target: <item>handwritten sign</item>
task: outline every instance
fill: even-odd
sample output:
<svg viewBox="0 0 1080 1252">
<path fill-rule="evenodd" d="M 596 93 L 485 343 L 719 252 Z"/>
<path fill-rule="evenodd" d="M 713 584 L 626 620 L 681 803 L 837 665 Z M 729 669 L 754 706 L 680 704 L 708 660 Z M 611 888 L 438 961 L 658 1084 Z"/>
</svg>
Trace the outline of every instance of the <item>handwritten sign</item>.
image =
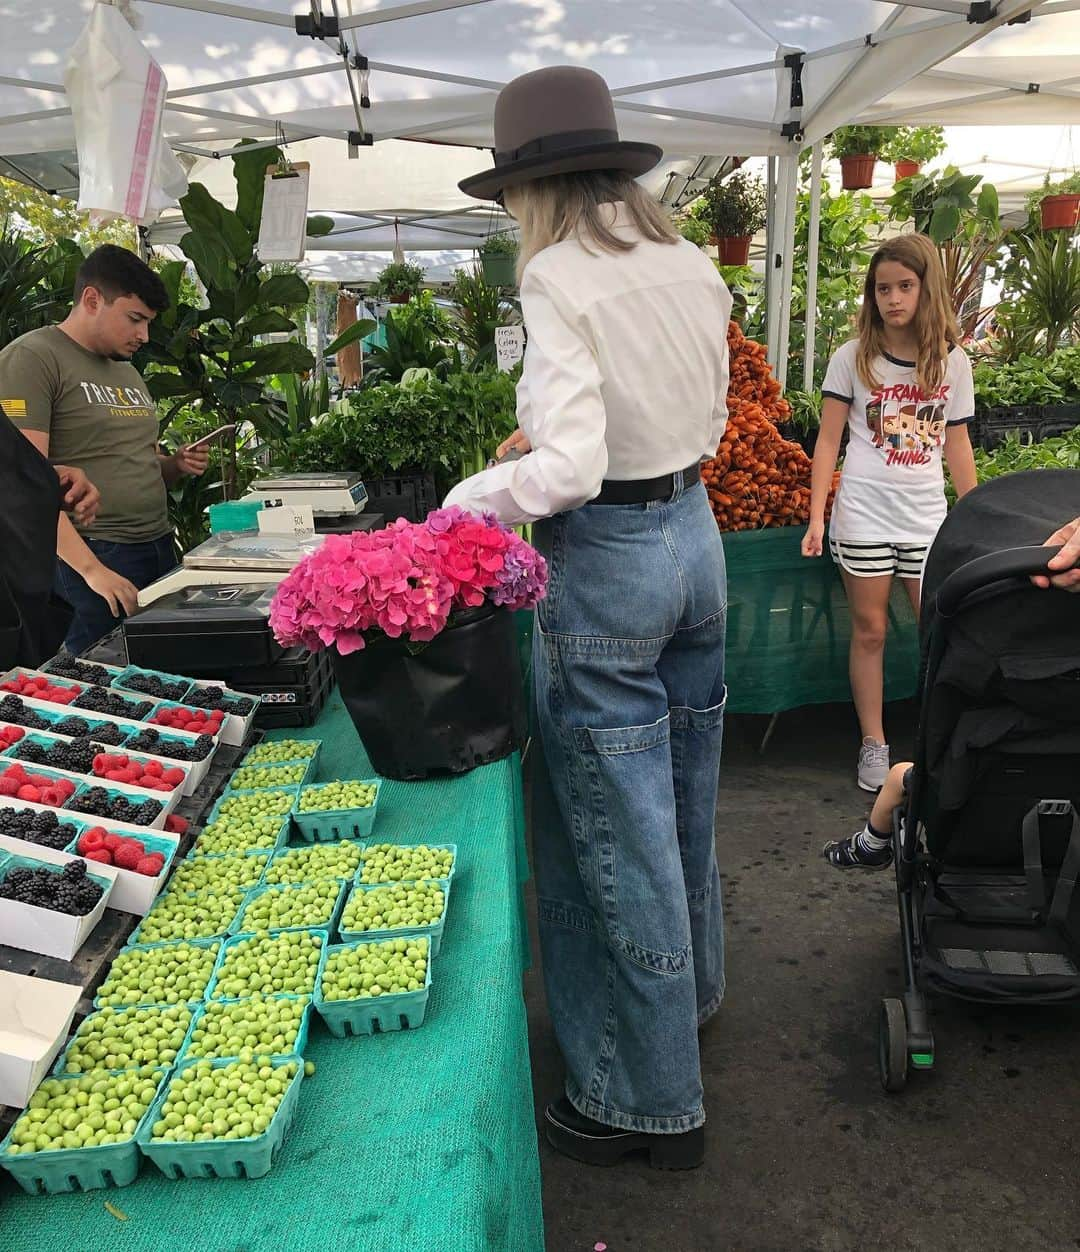
<svg viewBox="0 0 1080 1252">
<path fill-rule="evenodd" d="M 524 328 L 520 325 L 499 326 L 495 330 L 495 341 L 497 361 L 497 367 L 500 371 L 509 372 L 522 360 L 524 352 Z"/>
<path fill-rule="evenodd" d="M 298 539 L 311 538 L 315 532 L 312 506 L 298 506 L 266 503 L 257 515 L 258 527 L 260 533 L 277 535 L 286 534 Z"/>
</svg>

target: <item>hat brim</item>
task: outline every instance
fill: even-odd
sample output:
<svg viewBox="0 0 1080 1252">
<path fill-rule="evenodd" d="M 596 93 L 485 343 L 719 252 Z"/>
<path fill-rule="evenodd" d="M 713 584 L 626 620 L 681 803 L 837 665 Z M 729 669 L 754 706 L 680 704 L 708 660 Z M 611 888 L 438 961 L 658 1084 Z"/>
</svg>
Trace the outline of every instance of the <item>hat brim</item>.
<svg viewBox="0 0 1080 1252">
<path fill-rule="evenodd" d="M 596 144 L 567 149 L 559 153 L 539 154 L 487 170 L 458 182 L 459 190 L 480 200 L 491 200 L 508 188 L 548 175 L 595 170 L 619 170 L 638 177 L 656 166 L 663 157 L 662 149 L 651 144 L 628 141 Z"/>
</svg>

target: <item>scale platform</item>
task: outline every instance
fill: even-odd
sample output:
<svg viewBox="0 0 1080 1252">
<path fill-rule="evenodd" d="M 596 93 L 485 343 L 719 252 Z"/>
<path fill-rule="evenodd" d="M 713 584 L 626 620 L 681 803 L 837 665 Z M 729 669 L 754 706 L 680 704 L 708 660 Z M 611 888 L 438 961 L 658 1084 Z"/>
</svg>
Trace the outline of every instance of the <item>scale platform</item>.
<svg viewBox="0 0 1080 1252">
<path fill-rule="evenodd" d="M 261 502 L 265 505 L 309 506 L 316 517 L 338 517 L 361 512 L 367 502 L 368 494 L 360 476 L 352 473 L 315 472 L 268 476 L 255 480 L 244 497 L 245 500 Z"/>
</svg>

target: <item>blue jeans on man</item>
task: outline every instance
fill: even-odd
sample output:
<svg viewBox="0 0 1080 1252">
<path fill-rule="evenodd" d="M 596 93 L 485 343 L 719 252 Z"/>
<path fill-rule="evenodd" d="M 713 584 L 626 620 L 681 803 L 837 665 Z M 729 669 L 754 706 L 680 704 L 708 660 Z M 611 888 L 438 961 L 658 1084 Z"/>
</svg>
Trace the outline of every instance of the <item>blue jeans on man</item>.
<svg viewBox="0 0 1080 1252">
<path fill-rule="evenodd" d="M 56 572 L 56 592 L 73 607 L 75 615 L 64 643 L 65 651 L 77 656 L 115 628 L 120 620 L 113 616 L 106 601 L 89 587 L 83 578 L 62 561 L 58 560 Z M 174 538 L 171 532 L 155 540 L 142 542 L 117 542 L 87 539 L 87 545 L 104 565 L 126 578 L 141 590 L 177 566 Z"/>
<path fill-rule="evenodd" d="M 566 1066 L 566 1096 L 582 1115 L 621 1129 L 656 1134 L 685 1134 L 705 1121 L 697 1030 L 721 1003 L 725 984 L 721 888 L 715 853 L 714 820 L 723 727 L 726 581 L 722 544 L 701 483 L 683 489 L 680 475 L 670 500 L 631 506 L 588 505 L 534 525 L 533 541 L 549 560 L 549 593 L 537 610 L 533 657 L 536 712 L 543 754 L 534 777 L 533 839 L 540 936 L 549 1009 Z"/>
</svg>

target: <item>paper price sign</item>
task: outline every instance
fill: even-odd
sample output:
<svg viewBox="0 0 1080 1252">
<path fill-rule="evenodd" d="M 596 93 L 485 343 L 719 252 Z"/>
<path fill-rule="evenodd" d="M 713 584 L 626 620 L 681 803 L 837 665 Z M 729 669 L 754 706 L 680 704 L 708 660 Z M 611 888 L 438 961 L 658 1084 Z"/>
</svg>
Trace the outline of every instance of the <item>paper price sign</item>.
<svg viewBox="0 0 1080 1252">
<path fill-rule="evenodd" d="M 509 372 L 522 360 L 524 352 L 524 328 L 520 325 L 499 326 L 495 330 L 495 341 L 497 361 L 497 367 L 500 371 Z"/>
</svg>

